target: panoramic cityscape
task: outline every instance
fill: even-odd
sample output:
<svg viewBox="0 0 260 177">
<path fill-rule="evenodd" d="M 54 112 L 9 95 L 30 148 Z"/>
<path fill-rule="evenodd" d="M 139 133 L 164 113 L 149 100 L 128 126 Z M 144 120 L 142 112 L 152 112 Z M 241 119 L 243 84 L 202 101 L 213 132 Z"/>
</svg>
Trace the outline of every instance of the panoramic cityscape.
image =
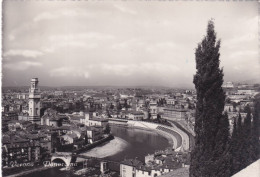
<svg viewBox="0 0 260 177">
<path fill-rule="evenodd" d="M 260 150 L 259 128 L 260 104 L 260 67 L 258 59 L 258 2 L 213 2 L 129 1 L 92 1 L 38 1 L 3 1 L 3 27 L 1 115 L 2 141 L 1 139 L 2 176 L 42 177 L 71 176 L 130 177 L 226 177 L 259 176 Z"/>
</svg>

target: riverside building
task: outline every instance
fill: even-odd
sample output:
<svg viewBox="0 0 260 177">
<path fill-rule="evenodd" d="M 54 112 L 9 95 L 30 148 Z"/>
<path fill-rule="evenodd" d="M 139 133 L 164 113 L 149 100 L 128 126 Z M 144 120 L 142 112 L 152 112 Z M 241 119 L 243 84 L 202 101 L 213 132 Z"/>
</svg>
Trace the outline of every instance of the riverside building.
<svg viewBox="0 0 260 177">
<path fill-rule="evenodd" d="M 165 108 L 163 112 L 162 118 L 165 119 L 173 121 L 185 120 L 186 116 L 187 110 L 181 109 L 169 108 Z"/>
</svg>

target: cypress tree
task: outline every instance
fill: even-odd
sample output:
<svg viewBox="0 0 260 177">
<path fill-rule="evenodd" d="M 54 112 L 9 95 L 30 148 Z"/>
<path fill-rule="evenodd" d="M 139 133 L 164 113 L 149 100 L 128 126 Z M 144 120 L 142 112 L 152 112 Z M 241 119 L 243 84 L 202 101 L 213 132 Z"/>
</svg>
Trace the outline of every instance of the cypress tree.
<svg viewBox="0 0 260 177">
<path fill-rule="evenodd" d="M 250 155 L 250 163 L 254 162 L 255 161 L 260 158 L 260 150 L 259 133 L 259 127 L 260 120 L 259 122 L 260 111 L 259 113 L 260 107 L 260 100 L 256 100 L 255 102 L 254 109 L 253 119 L 252 123 L 251 134 L 250 144 L 251 148 Z"/>
<path fill-rule="evenodd" d="M 239 114 L 237 124 L 237 132 L 239 137 L 243 136 L 242 135 L 242 120 L 240 112 Z"/>
<path fill-rule="evenodd" d="M 230 176 L 231 172 L 231 158 L 232 154 L 229 151 L 230 141 L 230 137 L 229 126 L 228 115 L 226 111 L 224 115 L 220 120 L 219 127 L 219 129 L 215 140 L 217 143 L 215 147 L 214 156 L 216 160 L 216 161 L 211 164 L 213 167 L 213 175 L 216 176 L 220 177 L 221 176 L 226 177 Z"/>
<path fill-rule="evenodd" d="M 238 138 L 237 133 L 237 122 L 235 118 L 234 121 L 234 122 L 232 134 L 230 144 L 230 153 L 232 154 L 231 165 L 232 165 L 231 169 L 231 173 L 234 174 L 233 172 L 235 171 L 234 169 L 236 162 L 236 153 L 238 146 L 238 141 L 237 143 Z"/>
<path fill-rule="evenodd" d="M 228 126 L 228 120 L 227 115 L 223 115 L 224 108 L 225 94 L 222 88 L 223 80 L 223 70 L 219 68 L 219 59 L 220 55 L 219 51 L 220 45 L 220 40 L 216 41 L 216 34 L 214 30 L 214 24 L 212 20 L 208 22 L 207 34 L 203 39 L 201 43 L 199 43 L 195 53 L 196 61 L 196 68 L 197 70 L 193 82 L 197 91 L 197 98 L 195 120 L 195 146 L 191 154 L 190 177 L 204 177 L 208 176 L 213 177 L 222 176 L 220 177 L 230 176 L 229 170 L 230 166 L 229 153 L 227 150 L 227 146 L 229 137 Z"/>
<path fill-rule="evenodd" d="M 235 123 L 234 125 L 234 129 L 232 135 L 230 151 L 232 154 L 232 169 L 231 167 L 232 172 L 231 173 L 232 175 L 238 172 L 249 165 L 255 161 L 259 158 L 260 148 L 259 139 L 259 114 L 258 110 L 260 110 L 260 101 L 255 100 L 253 119 L 253 122 L 252 120 L 250 107 L 246 106 L 244 110 L 248 113 L 247 114 L 243 124 L 241 119 L 241 115 L 239 114 L 237 125 Z"/>
<path fill-rule="evenodd" d="M 234 121 L 234 125 L 231 139 L 230 148 L 231 160 L 231 175 L 235 174 L 236 173 L 240 170 L 241 162 L 240 156 L 241 157 L 240 151 L 242 147 L 241 146 L 241 140 L 240 138 L 241 136 L 242 122 L 240 113 L 239 112 L 238 120 L 235 119 Z"/>
<path fill-rule="evenodd" d="M 251 111 L 249 107 L 246 107 L 247 114 L 243 124 L 242 127 L 242 132 L 241 139 L 240 144 L 241 142 L 241 147 L 242 147 L 240 152 L 241 154 L 241 165 L 240 170 L 246 167 L 250 164 L 250 148 L 251 130 Z"/>
<path fill-rule="evenodd" d="M 238 141 L 237 148 L 237 153 L 236 157 L 237 159 L 237 163 L 236 172 L 240 171 L 242 169 L 243 163 L 241 160 L 242 159 L 242 155 L 241 152 L 243 151 L 244 137 L 243 131 L 242 120 L 241 114 L 239 112 L 237 131 L 237 135 L 238 133 L 237 140 Z"/>
<path fill-rule="evenodd" d="M 237 122 L 235 118 L 234 121 L 233 129 L 232 133 L 232 137 L 231 141 L 235 140 L 233 138 L 237 136 Z"/>
</svg>

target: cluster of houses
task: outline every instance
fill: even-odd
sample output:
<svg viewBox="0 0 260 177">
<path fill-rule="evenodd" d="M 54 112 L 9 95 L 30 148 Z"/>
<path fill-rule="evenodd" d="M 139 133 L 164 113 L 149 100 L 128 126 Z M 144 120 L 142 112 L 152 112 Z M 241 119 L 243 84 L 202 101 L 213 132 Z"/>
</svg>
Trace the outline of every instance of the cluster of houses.
<svg viewBox="0 0 260 177">
<path fill-rule="evenodd" d="M 75 112 L 97 112 L 100 118 L 111 118 L 135 120 L 155 120 L 159 118 L 162 118 L 166 120 L 181 121 L 185 121 L 192 128 L 194 125 L 194 114 L 196 99 L 196 93 L 191 90 L 172 90 L 130 89 L 106 89 L 102 90 L 86 89 L 88 90 L 74 91 L 69 90 L 67 91 L 45 91 L 41 92 L 41 117 L 46 117 L 45 110 L 51 108 L 60 114 L 67 115 L 72 115 L 70 120 L 80 123 L 80 119 L 76 118 L 76 114 L 72 114 Z M 12 93 L 8 92 L 3 94 L 3 107 L 2 111 L 3 115 L 3 119 L 7 121 L 12 120 L 22 120 L 26 121 L 29 120 L 28 107 L 28 94 L 24 93 Z M 43 123 L 50 126 L 55 126 L 60 124 L 60 118 L 53 114 L 51 115 L 55 116 Z M 10 106 L 15 104 L 19 103 L 21 109 L 13 109 L 10 111 Z"/>
<path fill-rule="evenodd" d="M 153 154 L 148 154 L 145 158 L 145 163 L 142 162 L 137 159 L 127 159 L 120 163 L 120 176 L 125 177 L 133 176 L 144 177 L 149 177 L 160 176 L 176 169 L 189 166 L 189 158 L 190 158 L 188 153 L 180 152 L 176 152 L 170 149 L 165 149 L 167 150 L 158 151 Z"/>
<path fill-rule="evenodd" d="M 7 127 L 7 130 L 3 132 L 2 146 L 3 158 L 3 166 L 11 166 L 14 164 L 31 162 L 36 163 L 51 157 L 51 154 L 57 151 L 66 151 L 79 150 L 90 144 L 92 144 L 108 136 L 110 132 L 107 130 L 108 126 L 108 120 L 88 113 L 84 114 L 73 114 L 69 115 L 61 114 L 50 108 L 46 110 L 41 118 L 41 124 L 35 124 L 26 120 L 11 120 L 6 123 Z"/>
</svg>

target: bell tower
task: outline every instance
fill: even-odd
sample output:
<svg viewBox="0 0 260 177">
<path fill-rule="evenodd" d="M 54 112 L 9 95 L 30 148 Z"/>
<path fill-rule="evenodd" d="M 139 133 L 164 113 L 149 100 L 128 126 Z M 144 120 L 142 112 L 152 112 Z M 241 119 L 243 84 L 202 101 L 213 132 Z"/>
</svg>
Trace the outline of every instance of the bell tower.
<svg viewBox="0 0 260 177">
<path fill-rule="evenodd" d="M 39 89 L 38 88 L 38 82 L 39 84 L 38 78 L 32 78 L 31 81 L 31 85 L 29 91 L 29 121 L 32 121 L 30 122 L 40 124 L 40 98 L 41 98 Z"/>
</svg>

